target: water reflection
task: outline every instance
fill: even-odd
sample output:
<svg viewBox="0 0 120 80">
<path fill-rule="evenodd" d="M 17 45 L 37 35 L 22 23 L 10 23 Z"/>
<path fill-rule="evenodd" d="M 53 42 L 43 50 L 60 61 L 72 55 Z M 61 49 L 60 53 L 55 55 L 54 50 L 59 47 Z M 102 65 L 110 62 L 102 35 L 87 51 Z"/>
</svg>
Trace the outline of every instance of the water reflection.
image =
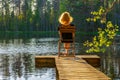
<svg viewBox="0 0 120 80">
<path fill-rule="evenodd" d="M 10 76 L 9 66 L 10 64 L 9 60 L 9 56 L 2 55 L 2 58 L 0 55 L 0 74 L 1 76 L 0 77 Z"/>
<path fill-rule="evenodd" d="M 101 70 L 110 77 L 113 79 L 111 80 L 120 80 L 120 58 L 115 57 L 111 58 L 102 57 L 102 63 Z"/>
<path fill-rule="evenodd" d="M 34 66 L 35 65 L 34 60 L 34 55 L 32 54 L 22 53 L 22 54 L 20 53 L 18 54 L 10 54 L 12 55 L 6 54 L 1 54 L 0 57 L 0 80 L 34 80 L 32 79 L 37 80 L 47 80 L 45 79 L 50 80 L 56 80 L 55 68 L 39 68 L 39 69 Z"/>
<path fill-rule="evenodd" d="M 40 68 L 36 69 L 36 77 L 40 79 L 41 78 L 44 80 L 53 80 L 57 79 L 55 77 L 56 74 L 54 73 L 50 73 L 55 71 L 54 70 L 53 68 L 47 69 L 49 68 L 41 68 L 39 69 Z M 51 78 L 52 79 L 50 79 L 50 78 Z"/>
<path fill-rule="evenodd" d="M 30 80 L 34 79 L 37 80 L 55 80 L 55 68 L 42 68 L 36 69 L 34 65 L 35 65 L 34 60 L 34 56 L 37 55 L 56 55 L 58 51 L 58 46 L 57 41 L 58 43 L 58 38 L 43 38 L 37 39 L 33 38 L 31 39 L 16 39 L 4 40 L 0 40 L 0 80 Z M 102 71 L 114 80 L 120 80 L 120 48 L 120 44 L 116 44 L 107 50 L 107 53 L 99 55 L 101 56 L 101 71 Z M 76 47 L 76 53 L 84 53 L 84 47 L 79 43 L 75 43 Z M 47 79 L 44 79 L 45 78 Z"/>
<path fill-rule="evenodd" d="M 11 40 L 13 39 L 9 40 L 0 40 L 0 53 L 4 53 L 5 55 L 5 53 L 9 54 L 22 53 L 30 53 L 34 54 L 32 53 L 36 54 L 34 53 L 39 54 L 46 54 L 47 53 L 48 55 L 48 52 L 52 54 L 52 53 L 56 53 L 57 52 L 56 49 L 57 51 L 57 46 L 59 46 L 55 43 L 59 40 L 57 39 L 52 38 L 46 39 L 33 39 L 35 38 L 26 40 L 20 39 L 15 39 Z"/>
<path fill-rule="evenodd" d="M 106 53 L 101 55 L 101 71 L 102 71 L 106 74 L 113 80 L 120 80 L 120 61 L 119 50 L 120 50 L 118 46 L 120 46 L 120 45 L 113 45 L 109 48 L 108 49 Z"/>
<path fill-rule="evenodd" d="M 16 39 L 4 40 L 0 40 L 0 53 L 3 54 L 10 54 L 23 53 L 27 53 L 34 54 L 32 53 L 36 54 L 47 55 L 57 54 L 58 50 L 58 46 L 57 41 L 58 43 L 58 38 L 45 38 L 37 39 L 34 38 L 30 39 L 25 39 L 27 40 L 20 39 Z M 78 51 L 81 50 L 82 52 L 82 49 L 76 49 L 76 53 L 80 52 Z M 80 46 L 80 44 L 78 43 L 76 43 L 76 46 Z"/>
</svg>

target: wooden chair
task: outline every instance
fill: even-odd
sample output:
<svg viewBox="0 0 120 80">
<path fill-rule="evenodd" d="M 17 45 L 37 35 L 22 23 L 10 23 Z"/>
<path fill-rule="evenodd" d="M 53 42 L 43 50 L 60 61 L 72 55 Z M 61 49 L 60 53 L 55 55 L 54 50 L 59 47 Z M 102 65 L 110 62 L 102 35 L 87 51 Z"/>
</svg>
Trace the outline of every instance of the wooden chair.
<svg viewBox="0 0 120 80">
<path fill-rule="evenodd" d="M 62 55 L 61 50 L 62 43 L 70 43 L 71 47 L 70 45 L 70 48 L 72 51 L 73 56 L 75 57 L 75 26 L 70 26 L 72 25 L 67 26 L 63 26 L 63 25 L 59 27 L 59 38 L 60 36 L 58 43 L 58 57 L 60 57 Z M 68 53 L 68 55 L 69 55 L 69 54 Z"/>
</svg>

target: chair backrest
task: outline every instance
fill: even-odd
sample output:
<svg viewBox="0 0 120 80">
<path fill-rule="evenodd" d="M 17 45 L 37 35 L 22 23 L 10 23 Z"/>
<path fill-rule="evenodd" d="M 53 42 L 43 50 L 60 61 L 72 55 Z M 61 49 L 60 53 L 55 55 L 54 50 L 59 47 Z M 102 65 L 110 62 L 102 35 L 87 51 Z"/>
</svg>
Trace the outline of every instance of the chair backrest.
<svg viewBox="0 0 120 80">
<path fill-rule="evenodd" d="M 72 25 L 67 26 L 63 26 L 63 25 L 59 27 L 59 31 L 60 39 L 63 43 L 72 43 L 74 41 L 75 37 L 75 26 L 70 26 Z"/>
</svg>

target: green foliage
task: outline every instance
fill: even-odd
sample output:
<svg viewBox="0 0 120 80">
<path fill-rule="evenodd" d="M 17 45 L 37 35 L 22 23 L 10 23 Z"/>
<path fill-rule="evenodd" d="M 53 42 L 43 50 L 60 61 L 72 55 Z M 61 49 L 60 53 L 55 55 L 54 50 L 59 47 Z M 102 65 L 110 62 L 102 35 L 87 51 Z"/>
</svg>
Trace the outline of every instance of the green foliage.
<svg viewBox="0 0 120 80">
<path fill-rule="evenodd" d="M 65 11 L 67 11 L 68 0 L 60 0 L 60 13 L 61 13 Z"/>
<path fill-rule="evenodd" d="M 83 36 L 87 34 L 91 35 L 92 34 L 96 32 L 89 32 L 95 30 L 95 29 L 93 26 L 92 28 L 90 27 L 94 25 L 92 24 L 87 24 L 86 20 L 85 22 L 86 17 L 90 16 L 90 14 L 89 14 L 91 10 L 95 10 L 101 5 L 102 5 L 107 8 L 108 7 L 111 9 L 112 4 L 110 3 L 114 1 L 112 0 L 0 0 L 1 4 L 0 9 L 0 31 L 37 31 L 57 31 L 58 23 L 59 25 L 58 20 L 59 16 L 62 12 L 66 11 L 70 12 L 71 16 L 74 18 L 73 23 L 79 30 L 76 31 L 81 31 L 86 34 L 83 35 Z M 99 11 L 99 13 L 94 12 L 91 12 L 92 16 L 94 13 L 94 20 L 95 22 L 97 18 L 98 19 L 102 21 L 100 22 L 105 22 L 105 21 L 103 13 L 101 16 L 102 10 Z M 113 12 L 108 15 L 117 15 L 119 16 L 120 10 L 119 11 L 120 6 L 119 3 L 116 7 L 115 5 L 114 8 Z M 119 17 L 113 17 L 115 18 L 110 17 L 109 19 L 112 18 L 115 22 L 119 24 Z M 103 5 L 105 1 L 106 5 Z M 89 29 L 87 29 L 87 26 L 89 26 Z M 87 33 L 85 32 L 90 31 Z M 95 24 L 94 26 L 96 26 Z M 99 17 L 98 15 L 99 14 Z"/>
<path fill-rule="evenodd" d="M 85 51 L 88 53 L 97 52 L 103 52 L 103 54 L 106 50 L 106 48 L 110 46 L 113 42 L 115 36 L 118 31 L 118 26 L 117 25 L 113 25 L 111 21 L 110 21 L 103 20 L 107 18 L 105 17 L 103 17 L 104 12 L 105 14 L 105 9 L 103 7 L 99 7 L 101 8 L 97 11 L 91 12 L 91 13 L 93 17 L 91 18 L 85 19 L 89 22 L 90 21 L 97 22 L 95 21 L 100 21 L 101 24 L 106 26 L 104 29 L 100 28 L 98 28 L 98 35 L 93 37 L 92 41 L 91 42 L 87 40 L 88 41 L 85 41 L 83 45 L 87 47 L 89 49 Z"/>
<path fill-rule="evenodd" d="M 89 22 L 90 21 L 96 22 L 98 20 L 102 21 L 101 22 L 101 23 L 105 23 L 107 22 L 103 19 L 107 17 L 104 16 L 105 12 L 105 9 L 101 6 L 99 10 L 97 11 L 95 11 L 91 12 L 91 15 L 93 15 L 93 18 L 89 18 L 85 19 Z"/>
</svg>

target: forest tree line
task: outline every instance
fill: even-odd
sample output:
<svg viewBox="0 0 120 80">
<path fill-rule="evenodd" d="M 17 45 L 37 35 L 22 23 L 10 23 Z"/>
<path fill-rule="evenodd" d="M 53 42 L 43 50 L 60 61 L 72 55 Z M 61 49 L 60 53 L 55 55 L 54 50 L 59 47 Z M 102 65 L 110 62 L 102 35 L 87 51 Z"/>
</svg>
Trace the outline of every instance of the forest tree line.
<svg viewBox="0 0 120 80">
<path fill-rule="evenodd" d="M 57 31 L 57 28 L 59 24 L 58 20 L 59 16 L 62 12 L 67 11 L 72 15 L 74 19 L 73 24 L 75 24 L 77 28 L 78 31 L 85 31 L 83 32 L 90 31 L 94 31 L 98 28 L 97 23 L 88 23 L 86 20 L 87 17 L 90 17 L 90 12 L 93 11 L 97 10 L 100 6 L 107 7 L 109 7 L 114 0 L 0 0 L 0 31 Z M 107 19 L 113 21 L 113 23 L 120 25 L 120 2 L 119 0 L 115 0 L 117 1 L 115 6 L 113 8 L 109 13 L 107 16 Z"/>
</svg>

